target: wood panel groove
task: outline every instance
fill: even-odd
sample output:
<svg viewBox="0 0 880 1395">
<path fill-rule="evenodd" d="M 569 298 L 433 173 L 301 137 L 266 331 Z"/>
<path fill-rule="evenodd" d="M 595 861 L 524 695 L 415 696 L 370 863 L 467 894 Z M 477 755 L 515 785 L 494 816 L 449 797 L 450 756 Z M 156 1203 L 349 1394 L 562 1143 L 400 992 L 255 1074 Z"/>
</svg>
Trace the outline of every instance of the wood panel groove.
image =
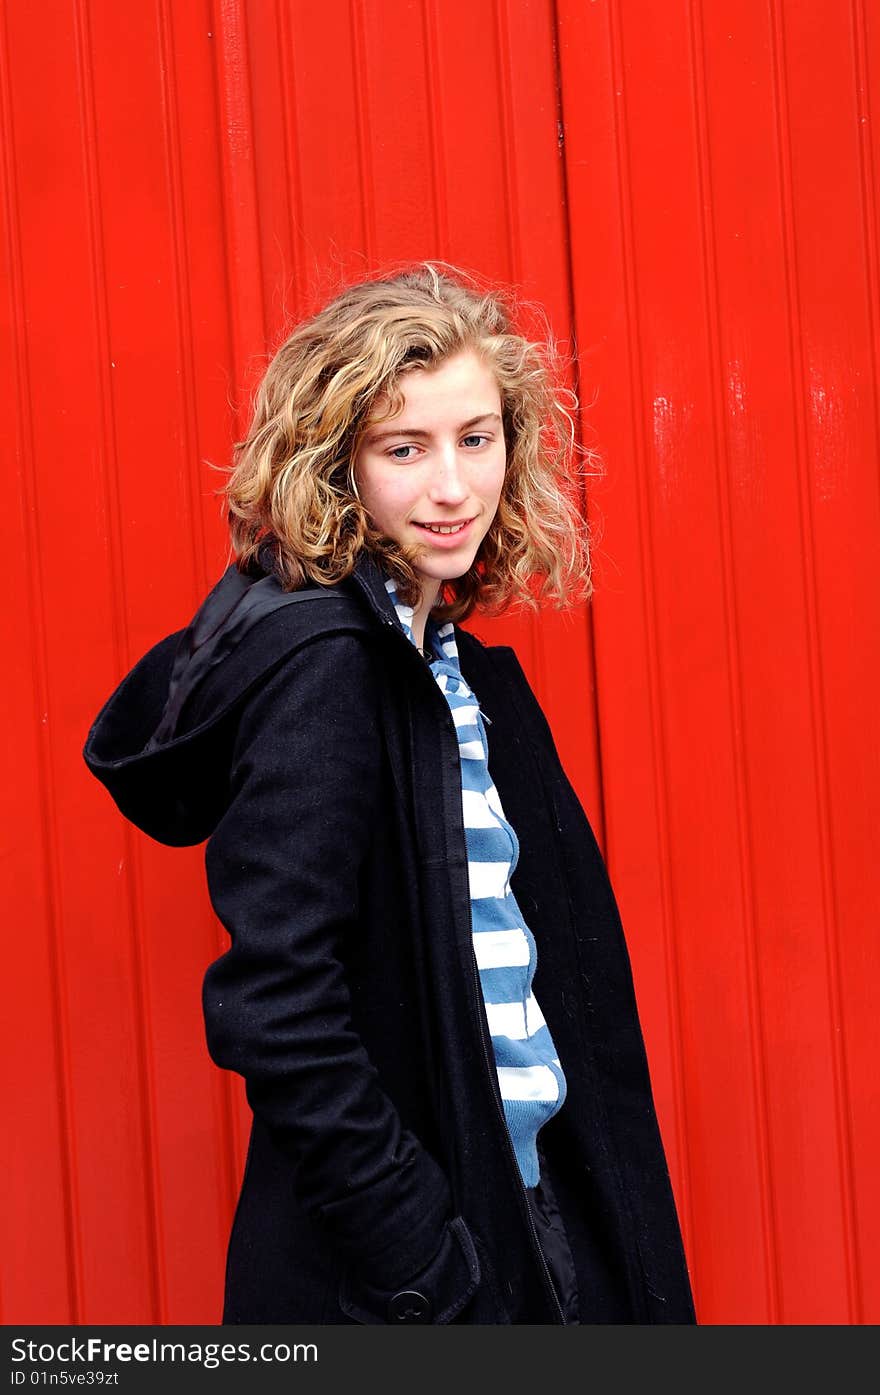
<svg viewBox="0 0 880 1395">
<path fill-rule="evenodd" d="M 682 1228 L 688 1251 L 699 1263 L 701 1248 L 692 1206 L 691 1167 L 689 1149 L 687 1097 L 684 1080 L 684 1050 L 681 1008 L 682 990 L 678 958 L 673 893 L 668 872 L 671 853 L 666 789 L 664 720 L 659 689 L 660 656 L 657 651 L 657 615 L 648 584 L 653 572 L 653 550 L 648 500 L 646 424 L 638 407 L 633 416 L 633 470 L 636 476 L 637 518 L 637 547 L 640 563 L 641 604 L 646 620 L 646 666 L 650 682 L 652 771 L 658 814 L 656 832 L 661 902 L 659 919 L 666 978 L 670 1041 L 672 1045 L 672 1076 L 675 1099 L 674 1126 L 682 1176 L 680 1209 Z M 634 251 L 636 234 L 630 189 L 631 173 L 627 139 L 627 112 L 622 22 L 619 0 L 608 0 L 608 26 L 613 84 L 613 137 L 616 152 L 628 367 L 633 397 L 638 405 L 646 402 L 640 329 L 639 292 Z M 608 857 L 613 865 L 614 849 L 609 836 Z M 695 1284 L 697 1304 L 700 1289 Z"/>
<path fill-rule="evenodd" d="M 707 334 L 713 375 L 712 414 L 713 461 L 723 563 L 721 585 L 731 724 L 729 738 L 733 756 L 738 869 L 743 887 L 744 922 L 742 932 L 747 968 L 748 1035 L 751 1049 L 749 1066 L 761 1172 L 761 1225 L 766 1261 L 766 1290 L 768 1322 L 778 1323 L 781 1310 L 781 1274 L 775 1214 L 775 1181 L 770 1140 L 768 1089 L 766 1074 L 766 1043 L 758 947 L 756 891 L 748 819 L 749 800 L 748 779 L 742 743 L 747 737 L 743 697 L 743 665 L 733 560 L 734 546 L 729 500 L 729 468 L 724 429 L 724 374 L 720 334 L 721 304 L 709 142 L 705 48 L 701 0 L 687 0 L 691 85 L 695 116 L 695 143 Z"/>
<path fill-rule="evenodd" d="M 38 856 L 44 869 L 48 971 L 47 978 L 53 1079 L 40 1081 L 47 1098 L 54 1101 L 62 1147 L 58 1151 L 63 1229 L 54 1261 L 64 1272 L 68 1312 L 53 1312 L 53 1321 L 77 1322 L 82 1311 L 83 1242 L 75 1199 L 78 1187 L 78 1160 L 73 1138 L 74 1097 L 70 1077 L 70 1032 L 60 918 L 60 880 L 57 859 L 58 816 L 51 775 L 44 583 L 40 567 L 36 567 L 23 597 L 29 638 L 28 662 L 35 705 L 32 715 L 36 739 L 36 768 L 33 775 L 40 791 Z M 38 508 L 38 464 L 34 438 L 28 325 L 24 297 L 22 257 L 23 224 L 16 161 L 19 154 L 10 79 L 10 51 L 6 11 L 0 13 L 0 169 L 9 272 L 7 291 L 18 441 L 20 523 L 28 559 L 41 557 L 41 526 Z M 21 1311 L 13 1300 L 13 1273 L 2 1287 L 4 1322 L 21 1321 Z M 25 1320 L 36 1321 L 41 1315 L 28 1310 Z M 12 1238 L 7 1232 L 6 1247 L 12 1252 Z"/>
<path fill-rule="evenodd" d="M 776 112 L 781 204 L 786 253 L 785 262 L 786 293 L 789 310 L 791 369 L 795 392 L 795 461 L 799 482 L 799 527 L 803 573 L 804 612 L 809 639 L 808 666 L 810 687 L 811 755 L 815 768 L 817 792 L 816 815 L 821 853 L 822 921 L 825 939 L 828 999 L 831 1017 L 831 1053 L 835 1086 L 834 1123 L 840 1162 L 839 1179 L 849 1322 L 862 1323 L 861 1285 L 856 1252 L 852 1147 L 850 1136 L 845 1041 L 840 994 L 832 836 L 828 778 L 827 721 L 822 683 L 822 656 L 816 602 L 816 580 L 812 561 L 815 545 L 808 476 L 806 379 L 794 206 L 791 137 L 786 68 L 785 23 L 779 0 L 769 0 L 773 49 L 773 89 Z"/>
<path fill-rule="evenodd" d="M 425 75 L 426 91 L 425 110 L 430 152 L 430 163 L 431 219 L 433 230 L 433 245 L 439 247 L 449 245 L 449 222 L 446 193 L 445 148 L 441 104 L 441 86 L 437 68 L 437 18 L 434 0 L 421 0 L 421 21 L 423 41 L 422 60 Z"/>
<path fill-rule="evenodd" d="M 107 505 L 109 554 L 112 562 L 115 582 L 111 607 L 115 661 L 120 673 L 132 660 L 128 638 L 128 605 L 118 481 L 119 468 L 111 375 L 113 359 L 107 291 L 107 272 L 103 234 L 103 198 L 98 161 L 98 141 L 90 26 L 84 0 L 74 0 L 76 58 L 90 263 L 90 287 L 94 312 L 97 370 L 96 392 L 99 439 L 99 466 Z M 138 1093 L 140 1100 L 140 1149 L 142 1157 L 151 1320 L 158 1321 L 164 1305 L 164 1278 L 160 1239 L 161 1221 L 158 1166 L 154 1122 L 154 1095 L 150 1053 L 147 1049 L 148 992 L 141 949 L 144 939 L 141 862 L 132 827 L 124 829 L 125 860 L 130 870 L 126 885 L 127 939 L 134 973 L 131 988 L 135 1020 L 134 1043 Z"/>
<path fill-rule="evenodd" d="M 869 352 L 873 406 L 875 445 L 880 443 L 880 308 L 880 260 L 877 203 L 878 173 L 875 168 L 870 134 L 873 128 L 865 0 L 851 0 L 851 27 L 853 50 L 853 71 L 856 93 L 856 110 L 858 114 L 858 143 L 862 231 L 867 289 L 866 306 L 869 328 Z M 877 485 L 880 492 L 880 473 L 877 473 Z"/>
</svg>

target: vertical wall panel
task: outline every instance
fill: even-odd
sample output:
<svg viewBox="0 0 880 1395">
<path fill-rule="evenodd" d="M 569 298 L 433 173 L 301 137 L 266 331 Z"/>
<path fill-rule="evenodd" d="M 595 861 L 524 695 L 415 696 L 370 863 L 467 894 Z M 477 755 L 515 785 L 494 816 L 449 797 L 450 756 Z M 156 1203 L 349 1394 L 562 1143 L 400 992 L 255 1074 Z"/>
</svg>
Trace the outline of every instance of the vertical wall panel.
<svg viewBox="0 0 880 1395">
<path fill-rule="evenodd" d="M 78 689 L 88 675 L 78 656 L 89 653 L 101 680 L 116 670 L 111 645 L 119 634 L 101 588 L 100 540 L 107 533 L 107 475 L 115 479 L 108 402 L 110 373 L 95 171 L 94 117 L 91 54 L 80 8 L 67 7 L 40 33 L 21 11 L 9 14 L 8 31 L 16 142 L 11 156 L 27 231 L 22 240 L 22 282 L 28 337 L 34 478 L 29 558 L 39 558 L 39 608 L 33 640 L 41 661 L 43 711 L 30 719 L 40 723 L 49 847 L 43 873 L 51 889 L 56 930 L 53 964 L 65 1055 L 63 1066 L 69 1112 L 66 1139 L 74 1223 L 82 1242 L 75 1251 L 77 1311 L 114 1310 L 119 1271 L 129 1273 L 128 1292 L 137 1310 L 151 1312 L 155 1278 L 155 1253 L 148 1200 L 149 1166 L 145 1165 L 146 1115 L 139 1033 L 129 1028 L 136 1013 L 134 968 L 125 889 L 117 878 L 102 889 L 102 910 L 116 922 L 116 935 L 105 940 L 92 911 L 91 885 L 86 873 L 96 842 L 92 820 L 76 816 L 82 789 L 80 763 L 70 735 L 85 697 Z M 22 998 L 14 1007 L 19 1032 L 33 1031 Z M 37 90 L 54 94 L 51 104 L 28 100 Z M 17 1317 L 14 1287 L 10 1295 L 11 1317 Z M 65 529 L 62 521 L 77 519 L 79 527 Z M 47 265 L 58 269 L 49 281 Z"/>
<path fill-rule="evenodd" d="M 564 760 L 606 850 L 629 938 L 656 1099 L 704 1322 L 875 1323 L 880 1312 L 877 1053 L 878 634 L 873 560 L 879 551 L 877 129 L 880 32 L 874 0 L 725 0 L 325 0 L 156 0 L 136 12 L 101 0 L 53 0 L 35 19 L 21 2 L 7 7 L 0 42 L 4 398 L 14 519 L 6 550 L 19 589 L 1 624 L 10 666 L 3 820 L 12 984 L 0 1053 L 6 1113 L 0 1290 L 4 1322 L 217 1321 L 225 1246 L 249 1123 L 239 1082 L 214 1070 L 204 1048 L 198 987 L 206 965 L 225 945 L 204 891 L 202 850 L 165 850 L 125 825 L 80 761 L 81 741 L 101 699 L 149 644 L 185 622 L 228 556 L 217 492 L 266 357 L 290 323 L 350 278 L 411 258 L 438 257 L 514 284 L 524 301 L 542 304 L 580 394 L 583 439 L 601 448 L 605 474 L 588 491 L 597 597 L 571 613 L 473 619 L 482 638 L 515 645 L 544 701 Z"/>
<path fill-rule="evenodd" d="M 13 1014 L 0 1051 L 3 1110 L 15 1127 L 4 1130 L 3 1170 L 6 1184 L 0 1192 L 0 1222 L 6 1266 L 0 1287 L 0 1314 L 6 1323 L 23 1310 L 42 1314 L 46 1322 L 67 1321 L 77 1292 L 78 1236 L 72 1198 L 74 1164 L 68 1146 L 71 1104 L 65 1067 L 67 1026 L 57 962 L 59 933 L 56 880 L 51 857 L 53 811 L 47 759 L 45 655 L 39 642 L 42 597 L 39 572 L 32 587 L 15 592 L 16 605 L 3 607 L 2 636 L 8 662 L 3 754 L 6 777 L 0 789 L 4 837 L 19 855 L 2 859 L 2 899 L 12 928 L 26 927 L 26 932 L 8 936 L 8 980 L 26 1011 L 22 1019 Z M 3 321 L 9 332 L 0 339 L 4 420 L 9 424 L 6 441 L 14 451 L 17 490 L 10 489 L 10 532 L 7 564 L 21 578 L 37 548 L 34 533 L 36 481 L 33 460 L 34 425 L 31 398 L 31 367 L 27 350 L 23 247 L 27 234 L 25 201 L 12 155 L 15 126 L 9 47 L 5 31 L 0 34 L 0 164 L 4 234 L 0 250 L 0 282 L 4 286 Z M 54 1256 L 49 1272 L 32 1265 L 34 1251 Z M 29 1031 L 28 1019 L 41 1023 L 43 1031 Z M 37 1157 L 40 1185 L 33 1185 Z M 22 643 L 22 628 L 34 641 Z"/>
<path fill-rule="evenodd" d="M 843 24 L 836 8 L 826 2 L 805 13 L 777 12 L 777 41 L 784 66 L 793 252 L 796 266 L 797 363 L 803 460 L 803 498 L 817 772 L 821 826 L 823 945 L 832 1033 L 828 1042 L 835 1082 L 835 1167 L 829 1176 L 829 1197 L 839 1206 L 844 1233 L 849 1309 L 856 1321 L 876 1308 L 877 1290 L 872 1259 L 879 1238 L 876 1187 L 871 1184 L 871 1150 L 861 1140 L 877 1136 L 879 1099 L 872 1062 L 880 1045 L 876 1014 L 864 994 L 865 981 L 876 983 L 876 892 L 865 873 L 876 853 L 880 750 L 873 690 L 879 641 L 868 607 L 877 582 L 870 564 L 880 532 L 880 487 L 878 483 L 877 281 L 876 192 L 865 150 L 868 103 L 859 98 L 857 52 L 867 62 L 864 7 L 854 6 Z M 820 67 L 825 77 L 821 93 L 811 92 L 808 76 Z M 856 537 L 875 544 L 850 550 Z M 816 180 L 816 165 L 829 171 L 826 178 Z"/>
<path fill-rule="evenodd" d="M 678 1045 L 677 1137 L 685 1141 L 685 1217 L 701 1315 L 705 1321 L 853 1322 L 866 1317 L 864 1255 L 874 1207 L 860 1183 L 862 1165 L 877 1166 L 876 1088 L 867 1077 L 876 1019 L 848 971 L 853 962 L 876 985 L 876 934 L 868 945 L 865 906 L 877 907 L 877 888 L 861 829 L 877 825 L 877 721 L 866 676 L 877 667 L 876 591 L 862 571 L 877 546 L 876 368 L 870 326 L 877 245 L 871 245 L 867 138 L 855 95 L 866 110 L 871 70 L 867 35 L 853 44 L 859 18 L 832 7 L 710 5 L 561 5 L 560 26 L 578 334 L 599 346 L 597 421 L 610 468 L 596 499 L 611 520 L 604 545 L 615 568 L 595 603 L 600 730 L 610 861 L 630 930 L 651 1033 L 660 1044 Z M 668 1015 L 653 1017 L 660 972 L 655 947 L 665 938 Z M 865 540 L 854 562 L 843 536 Z"/>
</svg>

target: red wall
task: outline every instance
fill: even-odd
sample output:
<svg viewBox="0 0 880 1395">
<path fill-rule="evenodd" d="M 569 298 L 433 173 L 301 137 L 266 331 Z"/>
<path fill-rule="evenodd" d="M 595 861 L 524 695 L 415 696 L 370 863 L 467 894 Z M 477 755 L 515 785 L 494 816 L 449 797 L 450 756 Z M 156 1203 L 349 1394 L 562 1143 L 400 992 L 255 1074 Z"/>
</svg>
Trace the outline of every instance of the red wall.
<svg viewBox="0 0 880 1395">
<path fill-rule="evenodd" d="M 438 257 L 510 282 L 545 307 L 563 348 L 577 355 L 584 433 L 605 459 L 587 506 L 599 534 L 591 612 L 474 623 L 484 637 L 514 642 L 544 701 L 565 761 L 605 848 L 628 934 L 656 1093 L 702 1322 L 851 1323 L 880 1321 L 878 938 L 878 611 L 877 136 L 880 15 L 871 0 L 590 0 L 262 0 L 120 6 L 107 0 L 12 1 L 0 37 L 3 336 L 8 577 L 1 636 L 7 658 L 2 896 L 6 912 L 0 1285 L 3 1322 L 213 1322 L 219 1319 L 223 1254 L 246 1138 L 240 1091 L 207 1061 L 200 1018 L 200 975 L 224 943 L 203 889 L 202 850 L 165 850 L 126 826 L 79 757 L 88 723 L 119 676 L 156 639 L 184 622 L 227 561 L 217 491 L 252 385 L 284 325 L 351 278 L 404 258 Z"/>
</svg>

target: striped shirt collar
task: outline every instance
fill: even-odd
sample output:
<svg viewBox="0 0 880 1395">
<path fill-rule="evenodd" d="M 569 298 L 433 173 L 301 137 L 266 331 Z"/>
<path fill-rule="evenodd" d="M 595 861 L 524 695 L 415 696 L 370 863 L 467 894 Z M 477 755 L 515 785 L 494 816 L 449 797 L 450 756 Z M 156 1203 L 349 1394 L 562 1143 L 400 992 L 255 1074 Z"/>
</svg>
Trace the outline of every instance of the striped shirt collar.
<svg viewBox="0 0 880 1395">
<path fill-rule="evenodd" d="M 451 663 L 460 673 L 459 656 L 452 622 L 447 622 L 440 627 L 429 614 L 425 629 L 425 647 L 431 650 L 436 658 L 431 662 L 444 661 Z M 412 626 L 414 608 L 398 600 L 394 578 L 388 577 L 385 582 L 385 586 L 391 598 L 398 619 L 408 639 L 415 645 L 415 641 Z"/>
</svg>

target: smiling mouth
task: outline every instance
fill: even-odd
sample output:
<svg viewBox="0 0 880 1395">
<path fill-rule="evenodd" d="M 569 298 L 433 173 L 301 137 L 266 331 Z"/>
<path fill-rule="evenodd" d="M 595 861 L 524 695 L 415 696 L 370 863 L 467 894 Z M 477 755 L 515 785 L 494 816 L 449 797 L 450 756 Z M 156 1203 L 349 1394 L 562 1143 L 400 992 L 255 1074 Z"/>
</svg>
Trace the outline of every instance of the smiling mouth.
<svg viewBox="0 0 880 1395">
<path fill-rule="evenodd" d="M 470 518 L 456 523 L 448 524 L 437 524 L 431 523 L 415 522 L 414 526 L 422 528 L 433 533 L 445 535 L 453 534 L 461 531 L 468 526 L 474 519 Z"/>
</svg>

